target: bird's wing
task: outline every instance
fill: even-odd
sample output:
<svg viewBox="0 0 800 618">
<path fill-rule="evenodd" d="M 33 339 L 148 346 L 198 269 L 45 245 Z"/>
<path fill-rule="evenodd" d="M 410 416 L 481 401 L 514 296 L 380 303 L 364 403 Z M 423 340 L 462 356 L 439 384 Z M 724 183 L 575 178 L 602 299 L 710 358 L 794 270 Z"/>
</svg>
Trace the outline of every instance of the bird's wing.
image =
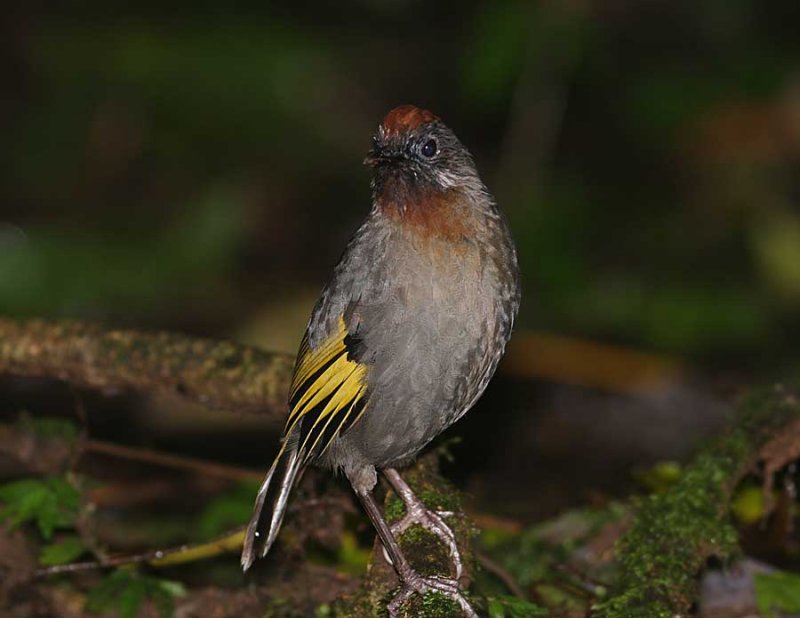
<svg viewBox="0 0 800 618">
<path fill-rule="evenodd" d="M 366 400 L 366 382 L 367 366 L 354 359 L 353 351 L 358 342 L 349 334 L 344 318 L 340 316 L 334 332 L 313 349 L 308 342 L 308 332 L 301 343 L 290 391 L 290 412 L 285 431 L 287 436 L 299 427 L 299 451 L 309 458 L 321 455 L 327 448 L 333 439 L 353 423 L 363 413 Z"/>
</svg>

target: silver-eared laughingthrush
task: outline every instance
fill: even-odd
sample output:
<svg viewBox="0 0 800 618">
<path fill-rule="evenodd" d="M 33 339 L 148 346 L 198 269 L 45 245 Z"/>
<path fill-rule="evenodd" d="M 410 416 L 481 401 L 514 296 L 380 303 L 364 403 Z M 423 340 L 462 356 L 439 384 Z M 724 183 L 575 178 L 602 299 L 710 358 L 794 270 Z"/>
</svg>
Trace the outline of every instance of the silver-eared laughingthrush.
<svg viewBox="0 0 800 618">
<path fill-rule="evenodd" d="M 506 221 L 477 173 L 472 156 L 448 127 L 431 113 L 410 105 L 392 109 L 378 128 L 365 163 L 373 168 L 373 203 L 369 215 L 351 239 L 315 307 L 299 349 L 289 396 L 289 415 L 281 448 L 259 491 L 241 559 L 244 570 L 273 545 L 286 509 L 289 492 L 310 463 L 343 471 L 360 499 L 405 587 L 390 605 L 390 614 L 413 593 L 436 589 L 458 600 L 467 615 L 475 615 L 456 584 L 462 566 L 453 534 L 440 515 L 425 508 L 395 470 L 411 462 L 421 449 L 473 406 L 492 376 L 510 337 L 520 298 L 519 272 L 515 249 Z M 413 571 L 394 538 L 399 528 L 418 522 L 439 536 L 449 547 L 456 571 L 454 580 L 424 577 Z M 406 505 L 406 517 L 393 529 L 386 523 L 372 494 L 380 470 Z"/>
</svg>

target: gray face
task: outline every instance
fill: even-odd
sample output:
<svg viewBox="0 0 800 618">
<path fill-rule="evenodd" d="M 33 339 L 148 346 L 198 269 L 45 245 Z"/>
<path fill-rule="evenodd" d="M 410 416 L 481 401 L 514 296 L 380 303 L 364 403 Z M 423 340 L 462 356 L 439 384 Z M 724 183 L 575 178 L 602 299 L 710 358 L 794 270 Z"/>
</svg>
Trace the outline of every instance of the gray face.
<svg viewBox="0 0 800 618">
<path fill-rule="evenodd" d="M 477 178 L 477 172 L 472 158 L 451 130 L 439 121 L 435 121 L 421 125 L 414 129 L 400 133 L 387 133 L 380 129 L 373 138 L 373 146 L 365 162 L 376 169 L 373 181 L 373 190 L 380 192 L 381 188 L 390 178 L 404 181 L 419 188 L 431 188 L 443 191 L 461 185 L 472 184 Z"/>
</svg>

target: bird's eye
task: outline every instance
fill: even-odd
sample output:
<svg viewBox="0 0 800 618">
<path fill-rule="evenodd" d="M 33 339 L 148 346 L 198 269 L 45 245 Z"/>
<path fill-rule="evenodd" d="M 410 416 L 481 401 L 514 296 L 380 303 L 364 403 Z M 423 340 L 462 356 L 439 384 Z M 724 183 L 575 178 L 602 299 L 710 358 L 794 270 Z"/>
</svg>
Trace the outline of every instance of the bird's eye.
<svg viewBox="0 0 800 618">
<path fill-rule="evenodd" d="M 424 157 L 429 158 L 433 157 L 437 151 L 437 143 L 435 139 L 430 139 L 421 146 L 420 152 Z"/>
</svg>

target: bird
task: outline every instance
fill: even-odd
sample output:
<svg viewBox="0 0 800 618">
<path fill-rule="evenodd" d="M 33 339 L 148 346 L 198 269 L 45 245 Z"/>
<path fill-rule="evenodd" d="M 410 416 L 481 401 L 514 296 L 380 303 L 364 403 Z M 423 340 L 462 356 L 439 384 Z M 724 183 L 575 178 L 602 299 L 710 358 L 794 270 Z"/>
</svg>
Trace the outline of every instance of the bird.
<svg viewBox="0 0 800 618">
<path fill-rule="evenodd" d="M 397 470 L 411 463 L 427 444 L 466 413 L 486 389 L 509 340 L 521 300 L 520 273 L 515 245 L 506 219 L 479 175 L 472 155 L 451 130 L 434 113 L 410 104 L 391 109 L 377 128 L 364 164 L 372 168 L 372 205 L 369 214 L 351 238 L 312 311 L 297 355 L 288 400 L 288 417 L 278 452 L 257 494 L 253 514 L 245 534 L 241 563 L 245 571 L 274 544 L 287 508 L 290 492 L 310 464 L 344 474 L 370 519 L 404 587 L 387 606 L 391 616 L 414 594 L 436 590 L 458 601 L 467 616 L 477 616 L 457 585 L 462 566 L 455 538 L 443 515 L 425 507 Z M 399 532 L 415 522 L 432 531 L 448 546 L 455 570 L 455 578 L 427 577 L 415 572 L 396 541 Z M 406 515 L 395 527 L 389 525 L 373 495 L 381 473 L 405 505 Z"/>
</svg>

